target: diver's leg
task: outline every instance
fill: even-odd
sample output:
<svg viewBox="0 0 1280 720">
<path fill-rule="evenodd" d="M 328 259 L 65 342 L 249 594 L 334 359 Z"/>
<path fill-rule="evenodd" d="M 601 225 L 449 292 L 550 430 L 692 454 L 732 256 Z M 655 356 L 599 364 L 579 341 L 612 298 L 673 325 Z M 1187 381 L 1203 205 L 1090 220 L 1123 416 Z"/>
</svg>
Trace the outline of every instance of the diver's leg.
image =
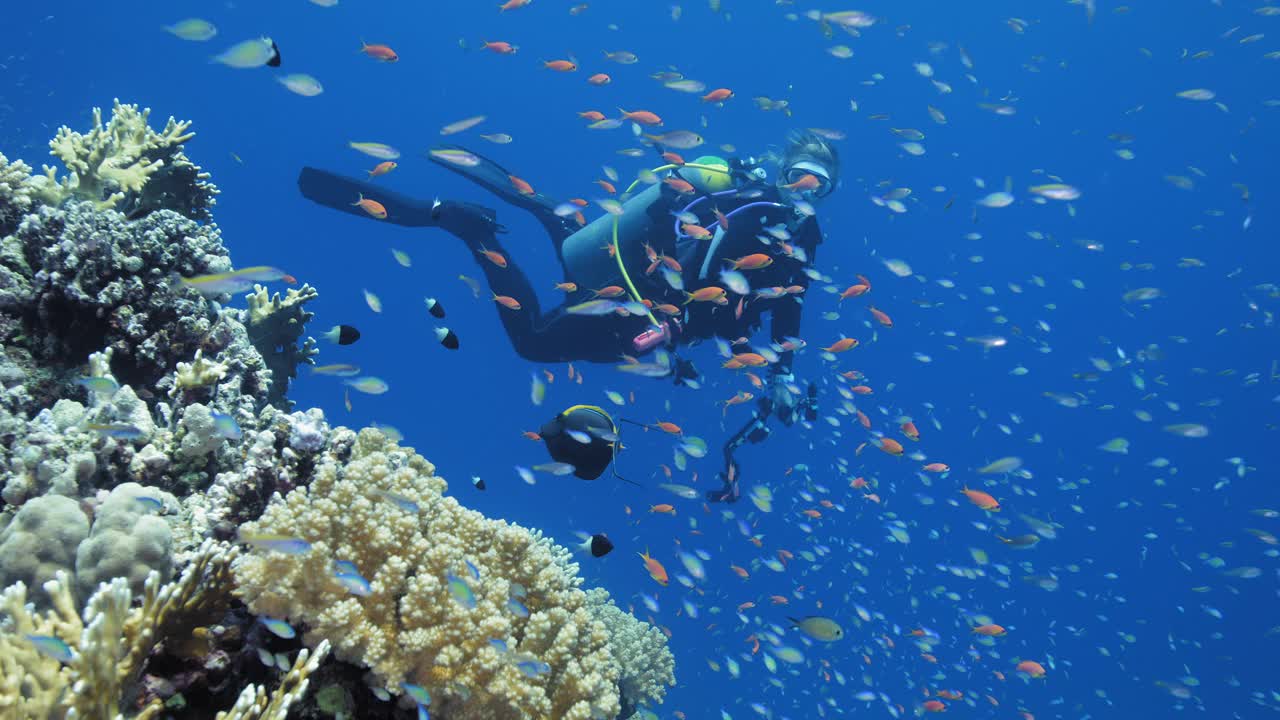
<svg viewBox="0 0 1280 720">
<path fill-rule="evenodd" d="M 568 314 L 562 306 L 544 314 L 532 285 L 523 271 L 510 258 L 495 235 L 478 233 L 462 237 L 476 254 L 478 264 L 493 294 L 513 298 L 521 305 L 520 310 L 512 310 L 495 302 L 497 312 L 515 351 L 526 360 L 545 363 L 570 361 L 609 362 L 618 360 L 622 354 L 630 352 L 630 341 L 624 325 L 613 315 L 601 317 Z M 507 260 L 506 267 L 501 267 L 479 253 L 481 248 L 502 253 Z"/>
<path fill-rule="evenodd" d="M 440 165 L 473 181 L 514 206 L 527 210 L 546 228 L 559 254 L 559 246 L 563 239 L 577 229 L 576 222 L 571 218 L 563 218 L 555 214 L 554 209 L 560 204 L 550 197 L 539 192 L 522 193 L 513 180 L 514 175 L 498 164 L 476 153 L 455 145 L 443 145 L 432 148 L 428 156 Z M 437 151 L 459 151 L 467 154 L 469 163 L 461 164 L 443 159 Z"/>
<path fill-rule="evenodd" d="M 377 185 L 312 167 L 303 167 L 298 178 L 298 186 L 304 197 L 330 208 L 362 217 L 372 217 L 355 204 L 361 197 L 375 201 L 383 205 L 387 212 L 386 222 L 411 227 L 432 226 L 437 224 L 431 216 L 432 201 L 412 198 Z"/>
</svg>

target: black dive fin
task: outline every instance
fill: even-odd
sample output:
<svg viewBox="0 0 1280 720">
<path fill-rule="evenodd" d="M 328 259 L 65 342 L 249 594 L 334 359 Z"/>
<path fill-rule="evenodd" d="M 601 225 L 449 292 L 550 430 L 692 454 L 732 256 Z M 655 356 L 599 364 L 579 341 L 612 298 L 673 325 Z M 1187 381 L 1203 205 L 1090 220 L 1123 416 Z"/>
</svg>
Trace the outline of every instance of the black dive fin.
<svg viewBox="0 0 1280 720">
<path fill-rule="evenodd" d="M 374 184 L 311 167 L 303 167 L 298 178 L 298 185 L 303 196 L 317 203 L 336 210 L 367 218 L 372 217 L 355 204 L 361 197 L 376 201 L 384 206 L 387 212 L 386 222 L 402 226 L 417 227 L 434 226 L 438 224 L 433 217 L 433 201 L 415 199 Z"/>
<path fill-rule="evenodd" d="M 576 228 L 576 224 L 569 226 L 569 220 L 556 215 L 553 209 L 560 204 L 552 198 L 536 191 L 531 195 L 522 194 L 512 181 L 513 174 L 493 161 L 461 146 L 447 144 L 433 147 L 431 151 L 446 150 L 464 151 L 478 161 L 476 165 L 466 166 L 441 159 L 429 152 L 428 157 L 441 166 L 467 178 L 496 195 L 510 204 L 528 211 L 555 236 L 564 236 Z"/>
</svg>

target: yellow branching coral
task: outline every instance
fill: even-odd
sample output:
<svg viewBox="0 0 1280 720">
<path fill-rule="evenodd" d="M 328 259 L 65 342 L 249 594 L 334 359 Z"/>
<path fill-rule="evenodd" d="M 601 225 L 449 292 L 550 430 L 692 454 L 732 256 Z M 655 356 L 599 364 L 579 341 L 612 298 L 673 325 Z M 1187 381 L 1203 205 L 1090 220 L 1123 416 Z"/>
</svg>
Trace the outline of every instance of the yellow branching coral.
<svg viewBox="0 0 1280 720">
<path fill-rule="evenodd" d="M 69 171 L 69 176 L 58 181 L 55 168 L 44 166 L 46 181 L 43 189 L 46 201 L 55 205 L 70 194 L 97 201 L 100 208 L 112 207 L 129 193 L 140 193 L 151 175 L 164 167 L 164 160 L 155 154 L 167 155 L 170 147 L 179 146 L 195 136 L 187 131 L 191 123 L 177 121 L 171 117 L 163 130 L 157 133 L 148 126 L 149 109 L 141 110 L 135 105 L 124 105 L 115 99 L 111 121 L 104 126 L 101 108 L 93 108 L 93 128 L 85 135 L 63 126 L 50 143 L 51 154 L 59 158 Z"/>
<path fill-rule="evenodd" d="M 345 460 L 332 457 L 319 463 L 311 484 L 274 498 L 259 521 L 242 526 L 242 537 L 282 536 L 306 539 L 311 549 L 301 554 L 259 551 L 241 556 L 234 565 L 239 594 L 254 612 L 308 625 L 307 644 L 329 640 L 338 658 L 368 666 L 388 690 L 399 693 L 404 682 L 425 686 L 432 698 L 432 712 L 454 720 L 513 718 L 580 720 L 615 717 L 619 711 L 618 670 L 610 655 L 606 627 L 592 616 L 575 569 L 561 550 L 528 529 L 483 517 L 442 494 L 448 486 L 423 457 L 396 446 L 379 430 L 361 431 Z M 334 576 L 335 561 L 349 562 L 370 584 L 367 595 L 354 595 Z"/>
<path fill-rule="evenodd" d="M 250 324 L 257 325 L 267 321 L 274 315 L 298 307 L 319 296 L 316 289 L 305 283 L 299 288 L 287 290 L 283 300 L 278 293 L 268 295 L 268 289 L 255 283 L 253 292 L 245 296 L 248 306 Z M 301 318 L 290 318 L 290 322 L 305 324 L 312 314 L 300 311 Z"/>
<path fill-rule="evenodd" d="M 323 640 L 313 651 L 301 650 L 289 672 L 281 679 L 279 687 L 270 694 L 262 686 L 250 685 L 244 689 L 232 710 L 217 713 L 216 720 L 286 720 L 290 707 L 306 694 L 310 676 L 326 657 L 329 651 L 329 644 Z"/>
<path fill-rule="evenodd" d="M 133 595 L 123 577 L 101 585 L 86 605 L 82 618 L 73 601 L 70 576 L 64 571 L 43 586 L 52 601 L 52 609 L 43 613 L 30 612 L 25 583 L 16 583 L 0 593 L 0 611 L 9 617 L 7 628 L 0 632 L 0 716 L 7 718 L 117 718 L 126 691 L 156 644 L 224 609 L 231 582 L 229 567 L 237 550 L 207 541 L 177 581 L 162 585 L 160 575 L 153 571 L 145 582 L 141 605 L 133 607 Z M 57 638 L 45 644 L 65 643 L 72 657 L 65 663 L 39 651 L 32 638 Z M 158 717 L 160 705 L 158 700 L 136 718 Z"/>
<path fill-rule="evenodd" d="M 182 390 L 187 389 L 208 386 L 222 379 L 228 372 L 226 365 L 222 363 L 202 358 L 202 350 L 197 350 L 191 363 L 179 362 L 176 369 L 174 383 L 170 395 L 175 398 Z"/>
</svg>

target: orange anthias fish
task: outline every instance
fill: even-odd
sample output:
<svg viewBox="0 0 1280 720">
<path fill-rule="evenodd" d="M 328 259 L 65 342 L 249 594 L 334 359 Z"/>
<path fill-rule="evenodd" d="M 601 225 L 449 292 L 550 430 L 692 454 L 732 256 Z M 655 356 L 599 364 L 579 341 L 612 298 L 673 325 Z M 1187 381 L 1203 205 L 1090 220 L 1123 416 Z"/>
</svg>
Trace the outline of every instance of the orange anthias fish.
<svg viewBox="0 0 1280 720">
<path fill-rule="evenodd" d="M 673 505 L 664 503 L 660 504 L 651 505 L 649 512 L 652 513 L 660 513 L 664 514 L 675 515 L 676 511 Z"/>
<path fill-rule="evenodd" d="M 577 70 L 577 65 L 567 60 L 555 60 L 551 61 L 544 61 L 544 67 L 559 72 L 571 72 Z M 604 119 L 602 115 L 600 119 Z"/>
<path fill-rule="evenodd" d="M 591 111 L 579 112 L 577 113 L 579 117 L 594 123 L 605 119 L 604 114 L 598 111 L 592 110 Z"/>
<path fill-rule="evenodd" d="M 376 59 L 382 62 L 392 63 L 398 61 L 398 55 L 393 49 L 384 44 L 368 44 L 362 42 L 361 52 L 372 58 Z"/>
<path fill-rule="evenodd" d="M 788 184 L 781 186 L 785 189 L 793 191 L 801 191 L 814 189 L 818 187 L 820 183 L 819 177 L 812 174 L 805 174 L 793 183 Z"/>
<path fill-rule="evenodd" d="M 755 396 L 751 393 L 746 391 L 739 391 L 737 394 L 722 403 L 724 406 L 723 411 L 723 415 L 727 415 L 727 411 L 730 406 L 736 405 L 750 401 Z"/>
<path fill-rule="evenodd" d="M 887 328 L 893 328 L 893 321 L 888 315 L 874 306 L 870 306 L 869 310 L 878 323 Z"/>
<path fill-rule="evenodd" d="M 517 9 L 527 6 L 533 0 L 507 0 L 499 6 L 500 12 Z"/>
<path fill-rule="evenodd" d="M 499 54 L 514 54 L 519 48 L 506 41 L 483 41 L 483 48 Z"/>
<path fill-rule="evenodd" d="M 1038 662 L 1031 660 L 1024 660 L 1016 665 L 1016 670 L 1037 679 L 1046 677 L 1046 669 Z"/>
<path fill-rule="evenodd" d="M 374 200 L 365 198 L 361 193 L 358 200 L 351 205 L 359 207 L 369 215 L 377 219 L 385 219 L 387 215 L 386 207 Z"/>
<path fill-rule="evenodd" d="M 641 125 L 652 126 L 663 125 L 662 119 L 653 112 L 641 110 L 637 111 L 627 111 L 623 108 L 619 108 L 623 119 L 631 121 Z"/>
<path fill-rule="evenodd" d="M 682 428 L 677 424 L 667 421 L 660 421 L 655 423 L 655 427 L 671 435 L 682 435 Z"/>
<path fill-rule="evenodd" d="M 572 282 L 561 282 L 555 284 L 555 289 L 560 290 L 566 292 L 574 292 L 578 289 L 576 283 Z"/>
<path fill-rule="evenodd" d="M 646 570 L 650 575 L 650 577 L 664 587 L 668 585 L 669 580 L 667 572 L 662 564 L 657 560 L 650 556 L 647 549 L 644 554 L 637 554 L 642 558 Z"/>
<path fill-rule="evenodd" d="M 926 472 L 940 473 L 949 471 L 949 467 L 947 464 L 939 462 L 935 462 L 924 465 L 922 469 Z"/>
<path fill-rule="evenodd" d="M 693 238 L 701 240 L 704 239 L 709 239 L 713 237 L 713 233 L 702 226 L 690 223 L 682 223 L 681 228 L 683 233 Z"/>
<path fill-rule="evenodd" d="M 758 353 L 740 353 L 735 355 L 723 364 L 723 367 L 730 369 L 739 369 L 745 367 L 762 367 L 768 363 L 767 359 Z"/>
<path fill-rule="evenodd" d="M 508 262 L 505 257 L 499 252 L 487 250 L 482 246 L 478 252 L 495 265 L 501 268 L 505 268 L 508 266 Z"/>
<path fill-rule="evenodd" d="M 369 179 L 387 174 L 398 167 L 397 163 L 393 161 L 384 161 L 375 166 L 372 170 L 367 171 Z"/>
<path fill-rule="evenodd" d="M 987 624 L 978 626 L 972 629 L 973 633 L 989 637 L 997 637 L 1006 635 L 1006 630 L 1003 626 L 996 624 Z"/>
<path fill-rule="evenodd" d="M 522 306 L 517 300 L 509 296 L 501 295 L 497 295 L 496 293 L 492 295 L 494 301 L 511 310 L 515 311 L 519 311 Z"/>
<path fill-rule="evenodd" d="M 523 195 L 530 196 L 536 194 L 534 190 L 530 184 L 520 178 L 513 175 L 508 175 L 508 178 L 514 188 Z"/>
<path fill-rule="evenodd" d="M 904 450 L 903 446 L 898 442 L 891 438 L 885 437 L 880 439 L 879 447 L 885 452 L 892 455 L 899 456 L 903 454 Z"/>
<path fill-rule="evenodd" d="M 853 338 L 842 338 L 834 343 L 830 346 L 823 348 L 824 351 L 835 353 L 844 352 L 858 346 L 858 340 Z"/>
<path fill-rule="evenodd" d="M 663 182 L 682 194 L 688 195 L 694 193 L 695 189 L 692 184 L 680 178 L 671 176 L 664 179 Z"/>
<path fill-rule="evenodd" d="M 983 491 L 977 490 L 973 490 L 965 487 L 960 491 L 966 495 L 970 502 L 981 509 L 993 512 L 997 512 L 1001 509 L 998 501 L 991 495 Z"/>
<path fill-rule="evenodd" d="M 919 441 L 920 436 L 918 430 L 912 421 L 908 421 L 901 424 L 902 433 L 909 439 L 913 441 Z"/>
<path fill-rule="evenodd" d="M 701 101 L 709 103 L 718 103 L 732 98 L 734 94 L 732 90 L 725 88 L 718 88 L 702 96 Z"/>
<path fill-rule="evenodd" d="M 725 289 L 718 286 L 709 286 L 698 290 L 692 293 L 686 293 L 686 305 L 692 302 L 714 302 L 722 305 L 728 303 Z"/>
<path fill-rule="evenodd" d="M 841 302 L 846 299 L 860 296 L 868 291 L 869 287 L 864 284 L 856 284 L 848 287 L 839 295 L 839 299 Z"/>
<path fill-rule="evenodd" d="M 621 286 L 611 285 L 592 291 L 594 298 L 615 298 L 620 296 L 627 292 Z"/>
<path fill-rule="evenodd" d="M 754 253 L 740 258 L 728 261 L 734 270 L 751 270 L 763 268 L 772 264 L 773 260 L 769 255 L 762 253 Z"/>
<path fill-rule="evenodd" d="M 600 86 L 608 84 L 611 82 L 611 78 L 608 74 L 602 73 L 596 73 L 587 79 L 588 83 L 596 86 Z"/>
</svg>

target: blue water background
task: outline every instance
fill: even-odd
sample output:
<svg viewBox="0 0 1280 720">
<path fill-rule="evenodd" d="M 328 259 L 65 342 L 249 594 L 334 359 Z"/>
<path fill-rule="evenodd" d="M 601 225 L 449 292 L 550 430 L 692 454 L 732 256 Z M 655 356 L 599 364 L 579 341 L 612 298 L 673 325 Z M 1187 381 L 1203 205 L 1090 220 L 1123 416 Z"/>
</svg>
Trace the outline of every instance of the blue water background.
<svg viewBox="0 0 1280 720">
<path fill-rule="evenodd" d="M 1245 527 L 1278 532 L 1280 523 L 1249 511 L 1280 505 L 1276 489 L 1277 301 L 1260 283 L 1276 282 L 1276 107 L 1278 18 L 1253 13 L 1255 2 L 1104 3 L 1090 26 L 1082 6 L 1064 3 L 862 3 L 880 21 L 857 38 L 825 39 L 813 21 L 783 17 L 813 7 L 727 0 L 721 14 L 691 1 L 676 22 L 667 3 L 594 2 L 578 17 L 551 0 L 500 15 L 490 2 L 344 2 L 332 9 L 296 0 L 270 3 L 16 3 L 7 8 L 0 88 L 0 150 L 38 165 L 57 125 L 85 128 L 91 107 L 117 98 L 195 121 L 187 152 L 222 188 L 215 215 L 237 265 L 275 264 L 320 289 L 311 334 L 348 322 L 365 334 L 352 348 L 324 346 L 320 362 L 354 362 L 391 383 L 390 394 L 356 397 L 348 414 L 336 379 L 302 375 L 290 392 L 300 408 L 320 406 L 335 424 L 390 423 L 439 468 L 465 505 L 572 541 L 572 531 L 608 532 L 619 548 L 604 560 L 582 559 L 583 575 L 671 631 L 679 682 L 658 715 L 757 717 L 756 702 L 776 717 L 864 715 L 852 694 L 869 686 L 914 713 L 925 688 L 963 691 L 953 715 L 988 717 L 1170 717 L 1179 706 L 1204 708 L 1210 717 L 1268 717 L 1275 713 L 1276 559 Z M 293 183 L 304 163 L 359 176 L 375 162 L 345 147 L 350 140 L 387 141 L 406 153 L 385 186 L 410 194 L 468 200 L 497 207 L 510 253 L 550 304 L 559 268 L 538 225 L 423 158 L 446 122 L 487 114 L 479 131 L 512 133 L 513 145 L 486 145 L 473 131 L 460 137 L 552 196 L 597 198 L 601 164 L 629 176 L 658 160 L 620 157 L 630 131 L 589 132 L 576 111 L 645 108 L 747 154 L 759 154 L 795 126 L 843 130 L 843 187 L 819 212 L 826 235 L 816 266 L 842 288 L 863 272 L 875 290 L 841 307 L 815 283 L 808 296 L 798 376 L 822 385 L 823 413 L 841 422 L 783 431 L 741 454 L 747 485 L 768 484 L 777 501 L 768 515 L 743 502 L 730 509 L 763 538 L 757 548 L 721 512 L 658 490 L 658 463 L 672 464 L 672 438 L 627 428 L 621 469 L 647 487 L 547 477 L 528 487 L 512 469 L 545 461 L 543 449 L 521 436 L 570 403 L 603 403 L 605 388 L 636 395 L 620 415 L 642 421 L 672 420 L 716 447 L 749 413 L 713 405 L 748 387 L 703 346 L 691 354 L 709 376 L 699 392 L 580 363 L 581 386 L 559 365 L 542 408 L 529 402 L 532 365 L 513 355 L 488 298 L 475 299 L 457 275 L 481 276 L 462 243 L 438 231 L 400 228 L 327 211 L 302 200 Z M 755 601 L 750 617 L 785 626 L 785 615 L 831 614 L 849 634 L 839 645 L 805 647 L 806 664 L 766 671 L 732 608 Z M 862 369 L 876 394 L 856 401 L 877 429 L 897 438 L 898 416 L 912 416 L 924 436 L 917 449 L 953 468 L 949 476 L 919 476 L 920 462 L 854 449 L 870 437 L 839 409 L 835 372 Z M 206 61 L 229 44 L 265 33 L 280 43 L 286 71 L 316 75 L 326 92 L 311 99 L 287 93 L 267 70 L 237 71 Z M 957 492 L 989 460 L 1020 455 L 1034 476 L 985 486 L 1003 502 L 1002 529 Z M 676 575 L 679 547 L 713 554 L 698 592 L 653 584 L 635 554 L 647 548 Z M 646 76 L 667 66 L 738 95 L 723 108 L 709 107 Z M 1015 553 L 993 536 L 1028 532 L 1018 513 L 1061 523 L 1058 539 Z M 1061 202 L 1035 205 L 1025 187 L 1047 181 L 1038 168 L 1084 190 L 1073 218 Z M 464 349 L 452 354 L 436 344 L 421 298 L 440 298 Z M 158 29 L 187 15 L 209 18 L 221 31 L 209 44 L 183 42 Z M 780 574 L 752 562 L 817 546 L 831 550 L 816 566 L 797 558 Z M 985 614 L 1011 631 L 991 646 L 971 643 L 971 613 Z M 800 515 L 817 483 L 847 509 L 812 521 Z M 923 625 L 943 635 L 931 665 L 900 634 Z M 907 214 L 896 215 L 868 200 L 898 186 L 913 188 Z M 927 155 L 907 156 L 889 127 L 921 128 Z M 974 207 L 1009 177 L 1018 203 L 1002 210 Z M 361 39 L 393 45 L 401 61 L 382 65 L 358 53 Z M 1047 680 L 1024 682 L 1012 670 L 1016 658 L 1035 658 L 1050 668 Z M 676 478 L 705 489 L 718 467 L 713 454 Z M 817 351 L 844 333 L 863 342 L 833 365 Z M 868 503 L 847 487 L 853 474 L 878 481 L 883 504 Z M 1173 422 L 1206 423 L 1210 436 L 1187 440 L 1159 429 Z M 790 99 L 795 117 L 757 110 L 755 95 Z M 1177 91 L 1211 87 L 1226 108 L 1175 98 Z M 573 75 L 544 71 L 539 60 L 574 56 L 583 68 Z M 911 64 L 928 61 L 955 92 L 943 96 Z M 1162 297 L 1146 305 L 1120 299 L 1135 287 L 1159 287 Z M 477 51 L 482 38 L 520 45 L 514 57 Z M 911 544 L 886 540 L 885 521 L 905 521 Z M 1062 587 L 1046 593 L 1019 578 L 1053 573 Z M 1009 345 L 987 352 L 964 337 L 1006 335 Z M 729 655 L 743 663 L 741 679 L 708 667 Z M 895 278 L 881 259 L 907 260 L 917 277 Z M 636 52 L 636 66 L 605 62 L 602 50 Z M 871 323 L 869 302 L 894 316 L 890 331 Z M 1132 441 L 1127 456 L 1096 448 L 1114 436 Z M 1067 409 L 1042 393 L 1081 394 L 1084 405 Z M 957 46 L 974 57 L 976 85 L 965 79 Z M 614 82 L 600 89 L 584 83 L 590 72 L 609 72 Z M 1183 701 L 1164 684 L 1199 678 Z M 1253 580 L 1222 575 L 1244 565 L 1263 569 Z M 677 505 L 675 518 L 646 512 L 660 501 Z M 374 315 L 361 298 L 367 287 L 386 309 Z M 1164 350 L 1160 361 L 1135 361 L 1151 343 Z M 1011 117 L 978 107 L 981 102 L 1016 106 Z M 855 51 L 846 61 L 824 52 L 838 42 Z M 1193 178 L 1190 192 L 1167 183 L 1166 174 Z M 655 594 L 662 610 L 649 614 L 638 599 Z M 396 265 L 390 248 L 408 252 L 413 268 Z M 932 123 L 926 104 L 946 112 L 948 125 Z M 955 576 L 944 567 L 978 568 L 976 579 Z M 730 563 L 752 568 L 749 582 L 730 573 Z M 977 566 L 969 548 L 986 550 L 992 564 Z M 1205 268 L 1177 268 L 1184 257 L 1200 258 Z M 685 598 L 700 610 L 697 620 L 680 611 Z M 1115 369 L 1099 373 L 1089 358 L 1106 359 Z M 855 604 L 879 616 L 860 624 Z M 1021 35 L 1006 20 L 1026 19 Z"/>
</svg>

